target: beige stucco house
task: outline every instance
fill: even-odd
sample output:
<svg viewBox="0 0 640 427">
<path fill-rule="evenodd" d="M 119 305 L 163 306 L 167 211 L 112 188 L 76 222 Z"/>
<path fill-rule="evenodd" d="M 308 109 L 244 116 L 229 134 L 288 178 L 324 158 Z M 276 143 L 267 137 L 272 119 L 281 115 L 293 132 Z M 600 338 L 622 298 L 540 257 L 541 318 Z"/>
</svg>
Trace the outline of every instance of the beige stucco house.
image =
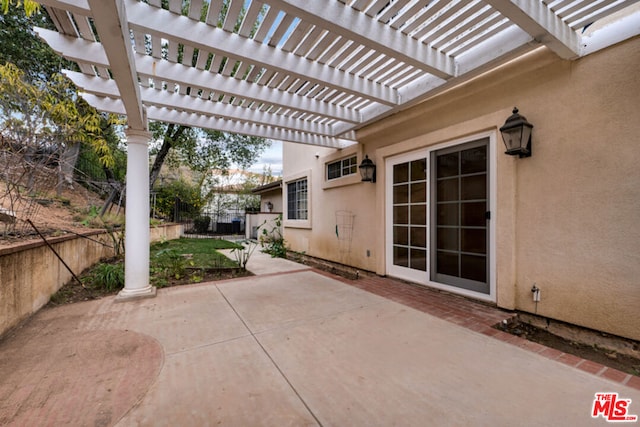
<svg viewBox="0 0 640 427">
<path fill-rule="evenodd" d="M 505 308 L 528 312 L 629 338 L 640 340 L 640 38 L 635 37 L 574 61 L 563 60 L 544 47 L 398 113 L 356 131 L 357 145 L 340 150 L 287 143 L 284 147 L 284 238 L 293 251 L 474 298 Z M 531 157 L 508 156 L 499 130 L 516 106 L 533 126 Z M 357 168 L 366 154 L 376 164 L 376 183 L 362 182 Z M 347 227 L 347 245 L 336 230 Z M 540 290 L 538 303 L 534 301 L 533 287 Z"/>
<path fill-rule="evenodd" d="M 256 212 L 247 213 L 245 219 L 245 237 L 249 239 L 258 239 L 262 234 L 262 229 L 267 229 L 270 233 L 276 226 L 281 233 L 280 229 L 276 224 L 276 220 L 282 215 L 283 209 L 282 180 L 280 179 L 273 182 L 256 187 L 252 190 L 252 194 L 260 196 L 260 209 Z"/>
<path fill-rule="evenodd" d="M 227 3 L 220 0 L 208 2 L 108 0 L 71 3 L 43 0 L 57 31 L 40 28 L 35 31 L 56 51 L 79 66 L 64 73 L 81 89 L 84 100 L 99 110 L 127 116 L 127 220 L 125 285 L 120 300 L 156 294 L 149 282 L 148 171 L 149 119 L 285 141 L 283 186 L 284 237 L 293 250 L 365 270 L 456 293 L 498 305 L 640 340 L 640 167 L 640 115 L 640 0 L 458 1 L 449 0 L 343 1 L 265 0 Z M 533 127 L 531 157 L 506 156 L 500 131 L 515 106 Z M 357 168 L 367 157 L 377 165 L 376 183 L 360 181 Z"/>
</svg>

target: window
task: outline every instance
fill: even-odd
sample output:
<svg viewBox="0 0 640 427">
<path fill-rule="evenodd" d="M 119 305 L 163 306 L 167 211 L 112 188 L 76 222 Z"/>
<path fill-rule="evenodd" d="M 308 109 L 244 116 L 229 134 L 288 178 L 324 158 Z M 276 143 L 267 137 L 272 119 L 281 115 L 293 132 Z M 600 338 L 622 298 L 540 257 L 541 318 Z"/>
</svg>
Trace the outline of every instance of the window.
<svg viewBox="0 0 640 427">
<path fill-rule="evenodd" d="M 327 164 L 327 180 L 337 179 L 338 178 L 354 174 L 357 172 L 357 159 L 356 155 L 351 157 L 332 162 Z"/>
<path fill-rule="evenodd" d="M 305 178 L 290 182 L 287 185 L 287 219 L 292 220 L 308 220 L 308 190 L 307 179 Z"/>
</svg>

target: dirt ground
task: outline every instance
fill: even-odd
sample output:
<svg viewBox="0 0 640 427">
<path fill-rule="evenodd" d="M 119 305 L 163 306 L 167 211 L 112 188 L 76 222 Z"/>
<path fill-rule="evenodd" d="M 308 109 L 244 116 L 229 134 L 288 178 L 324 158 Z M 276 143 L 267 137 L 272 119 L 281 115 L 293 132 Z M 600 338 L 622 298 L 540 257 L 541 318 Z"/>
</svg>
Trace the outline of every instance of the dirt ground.
<svg viewBox="0 0 640 427">
<path fill-rule="evenodd" d="M 28 241 L 41 240 L 34 229 L 25 221 L 29 218 L 39 231 L 46 236 L 58 236 L 67 234 L 80 233 L 100 228 L 88 221 L 92 206 L 99 211 L 105 202 L 96 194 L 78 184 L 73 185 L 65 187 L 60 196 L 53 191 L 41 196 L 34 201 L 28 217 L 18 214 L 16 229 L 19 233 L 5 233 L 4 223 L 0 223 L 0 248 L 8 247 Z M 0 200 L 5 209 L 11 209 L 7 202 Z M 112 212 L 116 213 L 116 208 L 112 207 Z M 123 208 L 120 214 L 124 214 Z"/>
<path fill-rule="evenodd" d="M 97 299 L 117 294 L 120 290 L 109 291 L 98 288 L 94 288 L 89 285 L 81 286 L 75 281 L 71 281 L 63 286 L 51 299 L 45 308 L 50 308 L 62 305 Z M 224 280 L 252 275 L 250 272 L 236 269 L 219 269 L 216 271 L 198 271 L 198 282 L 207 282 Z M 179 279 L 171 278 L 164 287 L 168 287 L 186 285 L 195 283 L 188 275 Z M 80 280 L 85 283 L 84 279 L 87 275 L 89 269 L 79 275 Z"/>
<path fill-rule="evenodd" d="M 601 364 L 636 376 L 640 376 L 640 359 L 599 346 L 591 345 L 569 340 L 545 331 L 545 330 L 523 322 L 516 321 L 509 323 L 496 325 L 496 328 L 531 341 L 589 360 L 596 362 Z"/>
</svg>

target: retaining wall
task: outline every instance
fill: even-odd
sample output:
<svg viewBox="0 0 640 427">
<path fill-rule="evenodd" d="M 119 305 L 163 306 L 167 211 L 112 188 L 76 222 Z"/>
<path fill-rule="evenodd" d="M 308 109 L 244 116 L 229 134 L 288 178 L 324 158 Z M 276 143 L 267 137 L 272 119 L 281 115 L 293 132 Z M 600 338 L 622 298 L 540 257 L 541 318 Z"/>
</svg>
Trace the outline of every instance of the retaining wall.
<svg viewBox="0 0 640 427">
<path fill-rule="evenodd" d="M 0 336 L 43 307 L 54 293 L 71 280 L 72 276 L 52 251 L 43 241 L 33 241 L 23 245 L 0 249 Z M 80 236 L 63 236 L 46 239 L 76 275 L 103 258 L 113 256 L 111 237 L 102 232 L 90 232 Z M 164 239 L 169 240 L 180 238 L 182 227 L 179 223 L 150 228 L 151 242 Z"/>
</svg>

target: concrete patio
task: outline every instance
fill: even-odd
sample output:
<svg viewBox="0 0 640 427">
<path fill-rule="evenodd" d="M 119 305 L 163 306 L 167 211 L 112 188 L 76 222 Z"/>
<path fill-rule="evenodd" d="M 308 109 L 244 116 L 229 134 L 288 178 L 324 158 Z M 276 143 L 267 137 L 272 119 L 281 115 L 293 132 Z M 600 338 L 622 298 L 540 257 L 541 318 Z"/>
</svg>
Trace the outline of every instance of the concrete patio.
<svg viewBox="0 0 640 427">
<path fill-rule="evenodd" d="M 248 266 L 257 276 L 227 281 L 161 289 L 155 298 L 116 304 L 112 298 L 43 310 L 0 342 L 0 425 L 25 426 L 93 425 L 100 426 L 283 426 L 287 425 L 364 426 L 486 425 L 491 426 L 536 425 L 605 425 L 605 419 L 590 417 L 596 392 L 618 392 L 621 398 L 632 399 L 629 414 L 640 414 L 640 379 L 581 360 L 571 360 L 555 351 L 508 338 L 482 324 L 511 314 L 445 294 L 434 315 L 395 301 L 392 280 L 366 277 L 352 282 L 291 262 L 255 252 Z M 385 297 L 357 288 L 386 280 Z M 455 306 L 458 314 L 447 315 L 447 304 Z M 471 317 L 459 315 L 465 309 Z M 411 286 L 409 293 L 421 291 Z"/>
</svg>

